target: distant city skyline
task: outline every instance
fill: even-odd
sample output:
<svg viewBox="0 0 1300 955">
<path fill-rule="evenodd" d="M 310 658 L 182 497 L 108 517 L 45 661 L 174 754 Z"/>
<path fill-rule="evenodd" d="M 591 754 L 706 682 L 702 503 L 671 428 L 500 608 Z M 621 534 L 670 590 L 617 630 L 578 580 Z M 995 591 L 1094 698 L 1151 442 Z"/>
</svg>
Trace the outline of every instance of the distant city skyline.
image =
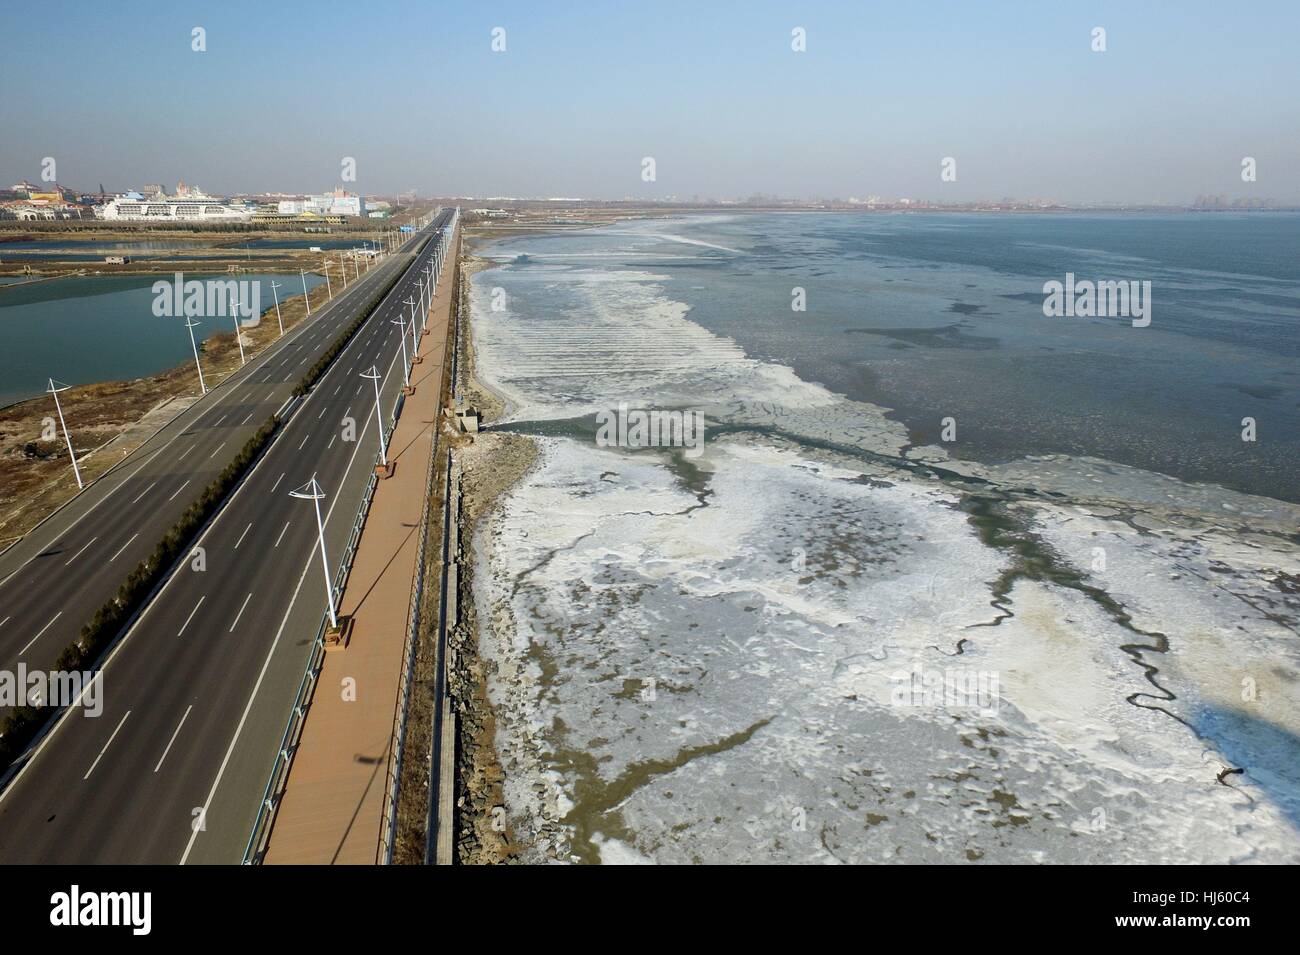
<svg viewBox="0 0 1300 955">
<path fill-rule="evenodd" d="M 182 179 L 215 194 L 320 192 L 340 186 L 360 194 L 638 200 L 737 199 L 759 194 L 804 200 L 876 196 L 959 203 L 1040 199 L 1069 204 L 1193 204 L 1200 195 L 1295 203 L 1300 195 L 1300 107 L 1294 94 L 1294 66 L 1279 38 L 1297 33 L 1300 8 L 1285 3 L 1257 3 L 1245 17 L 1206 2 L 1140 7 L 1123 4 L 938 3 L 919 9 L 849 4 L 660 4 L 653 9 L 545 9 L 509 2 L 485 8 L 398 2 L 329 11 L 309 3 L 138 3 L 104 8 L 57 0 L 0 37 L 0 64 L 6 94 L 0 106 L 0 184 L 40 182 L 45 158 L 56 160 L 58 182 L 82 190 L 135 188 Z M 130 54 L 125 38 L 147 39 L 148 56 Z"/>
</svg>

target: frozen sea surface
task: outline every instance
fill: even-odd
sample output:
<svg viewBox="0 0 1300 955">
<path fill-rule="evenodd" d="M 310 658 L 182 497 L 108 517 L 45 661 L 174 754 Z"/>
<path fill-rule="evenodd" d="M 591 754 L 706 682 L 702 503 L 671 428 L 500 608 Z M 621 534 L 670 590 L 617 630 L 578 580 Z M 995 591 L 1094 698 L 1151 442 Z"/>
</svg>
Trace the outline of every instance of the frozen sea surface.
<svg viewBox="0 0 1300 955">
<path fill-rule="evenodd" d="M 694 324 L 654 271 L 637 262 L 480 272 L 472 286 L 478 373 L 509 401 L 512 426 L 539 433 L 540 462 L 474 535 L 475 585 L 506 782 L 507 807 L 527 858 L 614 862 L 1300 862 L 1300 656 L 1296 641 L 1300 602 L 1299 508 L 1283 502 L 1195 484 L 1101 459 L 1048 454 L 983 465 L 915 446 L 886 409 L 802 380 L 789 367 L 749 357 L 734 340 Z M 620 404 L 703 409 L 712 435 L 701 458 L 687 461 L 679 452 L 599 447 L 574 421 Z"/>
</svg>

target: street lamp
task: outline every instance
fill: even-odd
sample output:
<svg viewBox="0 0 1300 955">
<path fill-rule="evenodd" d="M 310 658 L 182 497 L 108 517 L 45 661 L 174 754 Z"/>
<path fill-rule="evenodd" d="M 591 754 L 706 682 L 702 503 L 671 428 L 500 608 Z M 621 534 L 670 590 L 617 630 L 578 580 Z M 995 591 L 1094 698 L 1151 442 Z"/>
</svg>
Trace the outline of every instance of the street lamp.
<svg viewBox="0 0 1300 955">
<path fill-rule="evenodd" d="M 279 325 L 280 335 L 283 336 L 284 332 L 281 316 L 280 308 L 278 302 L 278 295 L 277 290 L 279 286 L 277 282 L 272 281 L 271 286 L 277 314 L 277 321 Z"/>
<path fill-rule="evenodd" d="M 326 260 L 323 269 L 327 282 L 327 290 L 329 298 L 329 301 L 332 301 L 332 285 L 330 281 L 330 268 L 332 263 Z"/>
<path fill-rule="evenodd" d="M 312 480 L 301 488 L 289 492 L 291 496 L 302 499 L 311 499 L 314 503 L 315 511 L 318 527 L 320 551 L 324 573 L 330 619 L 332 629 L 338 629 L 338 621 L 334 601 L 333 588 L 331 583 L 319 501 L 326 497 L 314 474 Z"/>
<path fill-rule="evenodd" d="M 346 273 L 346 259 L 342 250 L 340 250 L 340 262 L 344 286 L 345 291 L 347 286 Z"/>
<path fill-rule="evenodd" d="M 375 400 L 375 411 L 378 428 L 382 463 L 386 467 L 388 463 L 386 455 L 386 442 L 380 404 L 379 382 L 382 376 L 377 371 L 376 366 L 372 365 L 371 369 L 360 374 L 360 377 L 370 379 L 374 382 Z"/>
<path fill-rule="evenodd" d="M 412 348 L 413 356 L 418 350 L 418 342 L 416 336 L 416 327 L 415 304 L 414 295 L 403 304 L 409 304 L 411 308 L 412 342 Z"/>
<path fill-rule="evenodd" d="M 61 410 L 61 405 L 58 398 L 58 392 L 67 390 L 70 386 L 61 382 L 57 383 L 50 377 L 47 390 L 53 395 L 60 424 L 66 441 L 79 490 L 85 488 L 80 475 L 74 448 Z"/>
<path fill-rule="evenodd" d="M 193 328 L 198 327 L 201 323 L 193 321 L 188 317 L 186 321 L 186 326 L 189 331 L 201 388 L 202 395 L 206 397 L 207 391 L 201 369 Z"/>
<path fill-rule="evenodd" d="M 246 360 L 241 335 L 238 310 L 239 302 L 237 297 L 232 293 L 231 303 L 232 315 L 235 324 L 236 338 L 241 358 L 241 367 L 246 364 Z"/>
<path fill-rule="evenodd" d="M 410 382 L 408 370 L 407 353 L 405 342 L 405 324 L 399 313 L 399 318 L 390 321 L 391 323 L 399 325 L 401 334 L 400 336 L 403 358 L 402 366 L 404 378 L 404 386 L 410 388 Z"/>
<path fill-rule="evenodd" d="M 303 287 L 304 298 L 306 305 L 306 316 L 310 318 L 310 300 L 308 291 L 305 280 L 305 270 L 300 268 L 300 275 Z"/>
</svg>

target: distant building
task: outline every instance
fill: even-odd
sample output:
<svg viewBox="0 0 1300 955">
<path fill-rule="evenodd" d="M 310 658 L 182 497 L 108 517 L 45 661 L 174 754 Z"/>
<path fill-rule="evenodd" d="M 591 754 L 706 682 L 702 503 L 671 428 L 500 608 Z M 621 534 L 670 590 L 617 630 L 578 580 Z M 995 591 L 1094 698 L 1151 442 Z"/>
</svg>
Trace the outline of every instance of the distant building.
<svg viewBox="0 0 1300 955">
<path fill-rule="evenodd" d="M 38 200 L 16 200 L 0 203 L 0 218 L 15 219 L 22 221 L 41 221 L 82 218 L 87 211 L 84 207 L 51 198 L 48 195 Z"/>
<path fill-rule="evenodd" d="M 204 194 L 197 189 L 187 189 L 185 196 L 168 197 L 160 191 L 148 199 L 139 193 L 131 192 L 115 198 L 97 210 L 101 218 L 108 220 L 153 221 L 184 221 L 223 222 L 246 221 L 251 217 L 247 209 Z"/>
<path fill-rule="evenodd" d="M 268 209 L 255 212 L 251 217 L 253 222 L 265 224 L 303 224 L 306 231 L 330 231 L 327 229 L 317 228 L 311 226 L 342 225 L 346 217 L 342 215 L 323 215 L 310 212 L 294 213 Z"/>
<path fill-rule="evenodd" d="M 309 196 L 304 204 L 304 211 L 324 215 L 362 216 L 366 210 L 364 199 L 357 195 L 350 194 L 339 188 L 325 195 Z"/>
<path fill-rule="evenodd" d="M 356 195 L 350 194 L 341 189 L 336 189 L 330 193 L 319 195 L 311 195 L 301 199 L 288 199 L 279 201 L 277 207 L 279 216 L 305 216 L 336 217 L 365 216 L 367 207 L 364 198 Z"/>
</svg>

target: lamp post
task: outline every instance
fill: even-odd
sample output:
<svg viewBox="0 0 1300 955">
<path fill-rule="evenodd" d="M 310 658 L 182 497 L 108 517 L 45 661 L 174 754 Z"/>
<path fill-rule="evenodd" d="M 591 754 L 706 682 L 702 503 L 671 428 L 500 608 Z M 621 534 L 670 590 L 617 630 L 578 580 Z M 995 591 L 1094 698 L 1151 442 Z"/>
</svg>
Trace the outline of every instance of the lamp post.
<svg viewBox="0 0 1300 955">
<path fill-rule="evenodd" d="M 237 342 L 241 358 L 241 368 L 246 362 L 241 333 L 238 310 L 239 302 L 237 298 L 232 293 L 231 303 L 232 315 L 234 322 Z"/>
<path fill-rule="evenodd" d="M 331 263 L 326 259 L 323 269 L 327 282 L 327 289 L 329 301 L 332 301 L 332 285 L 330 281 L 330 271 Z"/>
<path fill-rule="evenodd" d="M 67 390 L 70 386 L 61 382 L 56 384 L 51 377 L 48 381 L 48 391 L 53 395 L 60 424 L 66 441 L 79 490 L 85 488 L 80 475 L 74 448 L 61 410 L 61 405 L 58 398 L 58 392 Z"/>
<path fill-rule="evenodd" d="M 306 305 L 306 313 L 307 317 L 310 317 L 310 300 L 308 291 L 305 280 L 305 270 L 300 269 L 300 276 L 302 280 L 304 297 Z"/>
<path fill-rule="evenodd" d="M 345 290 L 347 286 L 346 271 L 346 259 L 342 250 L 340 250 L 340 262 L 344 286 Z"/>
<path fill-rule="evenodd" d="M 418 342 L 416 336 L 416 329 L 415 300 L 413 296 L 404 302 L 411 306 L 412 345 L 412 350 L 413 354 L 417 352 L 418 348 Z"/>
<path fill-rule="evenodd" d="M 186 326 L 189 331 L 201 388 L 201 394 L 206 397 L 207 391 L 203 377 L 195 338 L 193 328 L 198 327 L 201 323 L 193 321 L 188 317 L 186 321 Z"/>
<path fill-rule="evenodd" d="M 410 384 L 407 356 L 407 351 L 405 343 L 405 322 L 400 316 L 390 322 L 399 326 L 400 330 L 400 336 L 403 358 L 402 365 L 404 380 L 404 385 L 409 388 Z"/>
<path fill-rule="evenodd" d="M 272 281 L 271 286 L 275 303 L 277 317 L 277 321 L 279 325 L 280 336 L 282 337 L 284 333 L 280 309 L 278 302 L 278 295 L 277 290 L 279 286 L 277 282 Z"/>
<path fill-rule="evenodd" d="M 291 496 L 302 499 L 309 499 L 313 501 L 318 525 L 320 551 L 325 580 L 329 612 L 332 629 L 338 629 L 338 621 L 334 601 L 333 589 L 331 583 L 319 501 L 326 497 L 314 474 L 312 480 L 301 488 L 289 492 Z"/>
<path fill-rule="evenodd" d="M 378 427 L 382 464 L 387 467 L 386 442 L 380 404 L 379 382 L 382 376 L 377 372 L 376 366 L 372 366 L 368 371 L 361 373 L 360 377 L 370 379 L 374 382 L 375 402 L 375 411 Z"/>
</svg>

